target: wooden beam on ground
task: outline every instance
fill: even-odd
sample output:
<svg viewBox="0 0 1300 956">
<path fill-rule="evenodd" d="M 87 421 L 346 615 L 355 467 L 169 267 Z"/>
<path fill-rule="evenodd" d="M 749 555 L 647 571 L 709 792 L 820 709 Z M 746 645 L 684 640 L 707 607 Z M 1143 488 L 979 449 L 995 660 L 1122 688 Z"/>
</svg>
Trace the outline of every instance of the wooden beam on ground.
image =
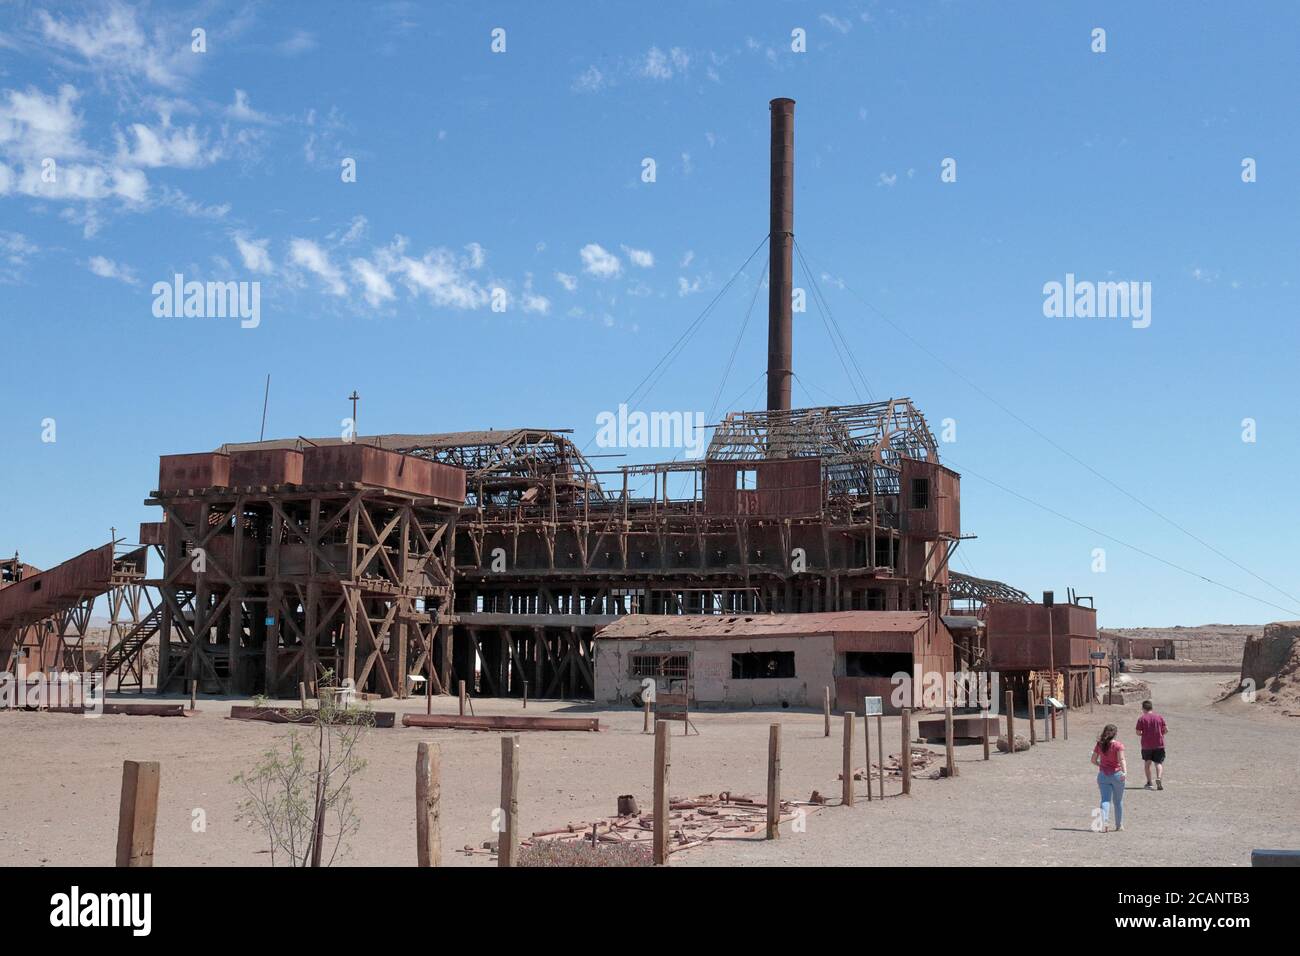
<svg viewBox="0 0 1300 956">
<path fill-rule="evenodd" d="M 116 867 L 152 867 L 153 862 L 160 776 L 160 764 L 155 761 L 142 762 L 127 760 L 123 764 L 116 856 Z"/>
<path fill-rule="evenodd" d="M 599 719 L 549 716 L 499 715 L 469 716 L 404 714 L 402 720 L 403 726 L 427 728 L 477 730 L 564 731 L 599 731 Z"/>
<path fill-rule="evenodd" d="M 318 711 L 313 709 L 258 707 L 246 705 L 232 705 L 229 719 L 261 721 L 273 723 L 312 723 L 318 719 Z M 377 728 L 390 728 L 396 726 L 396 712 L 386 711 L 358 711 L 358 715 L 363 714 L 373 719 L 373 726 Z M 339 719 L 335 723 L 349 722 L 349 720 Z"/>
</svg>

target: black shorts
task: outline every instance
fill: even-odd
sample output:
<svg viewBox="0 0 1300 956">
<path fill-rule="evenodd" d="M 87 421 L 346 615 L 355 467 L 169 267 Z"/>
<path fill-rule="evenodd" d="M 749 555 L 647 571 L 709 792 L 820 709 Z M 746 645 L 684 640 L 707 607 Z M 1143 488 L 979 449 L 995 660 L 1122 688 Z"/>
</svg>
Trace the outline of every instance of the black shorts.
<svg viewBox="0 0 1300 956">
<path fill-rule="evenodd" d="M 1164 748 L 1156 748 L 1152 749 L 1142 749 L 1141 753 L 1143 761 L 1150 761 L 1159 764 L 1163 764 L 1166 756 L 1166 752 Z"/>
</svg>

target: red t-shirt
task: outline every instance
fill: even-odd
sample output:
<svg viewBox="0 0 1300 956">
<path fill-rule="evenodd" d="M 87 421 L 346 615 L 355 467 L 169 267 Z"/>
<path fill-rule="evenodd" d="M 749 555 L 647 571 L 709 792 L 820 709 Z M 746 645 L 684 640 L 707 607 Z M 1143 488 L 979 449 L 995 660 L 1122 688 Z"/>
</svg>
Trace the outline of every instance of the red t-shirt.
<svg viewBox="0 0 1300 956">
<path fill-rule="evenodd" d="M 1120 760 L 1124 749 L 1123 744 L 1116 740 L 1112 740 L 1108 749 L 1103 751 L 1099 742 L 1095 747 L 1093 752 L 1100 756 L 1100 772 L 1110 775 L 1116 773 L 1120 768 Z"/>
<path fill-rule="evenodd" d="M 1136 730 L 1141 735 L 1141 747 L 1146 750 L 1161 749 L 1165 747 L 1164 735 L 1167 731 L 1167 726 L 1162 716 L 1152 711 L 1143 714 L 1137 721 Z"/>
</svg>

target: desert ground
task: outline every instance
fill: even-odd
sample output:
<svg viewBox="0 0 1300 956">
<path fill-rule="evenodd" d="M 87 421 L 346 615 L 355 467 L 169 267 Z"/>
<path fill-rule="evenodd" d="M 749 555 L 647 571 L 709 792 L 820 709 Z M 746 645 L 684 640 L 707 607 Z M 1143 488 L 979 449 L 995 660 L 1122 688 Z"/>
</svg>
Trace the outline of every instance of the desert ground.
<svg viewBox="0 0 1300 956">
<path fill-rule="evenodd" d="M 995 751 L 986 763 L 979 745 L 957 747 L 958 777 L 949 781 L 918 773 L 911 798 L 901 797 L 898 778 L 886 778 L 886 799 L 867 803 L 865 783 L 856 784 L 857 806 L 839 807 L 840 718 L 826 738 L 821 713 L 791 710 L 696 714 L 699 735 L 672 737 L 670 793 L 681 798 L 726 790 L 764 798 L 768 728 L 773 721 L 783 725 L 783 797 L 805 801 L 816 788 L 832 804 L 808 817 L 805 833 L 784 827 L 780 839 L 714 842 L 673 855 L 673 865 L 1247 865 L 1252 847 L 1300 847 L 1300 721 L 1234 699 L 1218 703 L 1223 674 L 1143 674 L 1170 726 L 1165 792 L 1145 792 L 1134 727 L 1138 704 L 1073 711 L 1069 736 L 1012 756 Z M 156 865 L 268 866 L 265 838 L 235 819 L 241 788 L 231 780 L 289 733 L 287 726 L 227 719 L 231 699 L 205 699 L 191 717 L 81 716 L 31 712 L 0 712 L 0 861 L 9 866 L 112 864 L 122 759 L 159 760 L 162 774 Z M 490 840 L 500 781 L 500 733 L 398 728 L 369 730 L 363 746 L 368 765 L 353 785 L 362 822 L 343 865 L 414 865 L 414 776 L 417 741 L 441 745 L 444 865 L 494 865 L 494 859 L 458 851 Z M 612 816 L 618 794 L 634 794 L 646 812 L 651 804 L 653 736 L 642 734 L 642 714 L 629 709 L 608 711 L 558 702 L 529 701 L 527 714 L 561 713 L 599 716 L 601 733 L 535 732 L 521 734 L 520 813 L 523 834 Z M 1094 738 L 1104 723 L 1116 722 L 1131 757 L 1124 832 L 1101 834 L 1090 829 L 1097 793 L 1089 757 Z M 477 714 L 519 713 L 520 702 L 482 699 L 474 702 Z M 886 755 L 900 751 L 899 720 L 884 719 Z M 379 702 L 378 709 L 423 712 L 421 700 Z M 455 698 L 434 698 L 435 713 L 455 713 Z M 857 721 L 855 766 L 863 765 L 861 719 Z"/>
</svg>

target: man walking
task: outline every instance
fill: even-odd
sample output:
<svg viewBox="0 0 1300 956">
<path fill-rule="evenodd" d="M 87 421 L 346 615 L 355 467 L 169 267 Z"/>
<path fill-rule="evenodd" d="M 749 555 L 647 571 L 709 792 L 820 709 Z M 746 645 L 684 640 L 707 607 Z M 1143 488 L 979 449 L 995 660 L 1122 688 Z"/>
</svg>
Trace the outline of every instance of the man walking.
<svg viewBox="0 0 1300 956">
<path fill-rule="evenodd" d="M 1154 711 L 1152 701 L 1148 699 L 1142 702 L 1142 714 L 1137 721 L 1136 730 L 1140 737 L 1142 758 L 1144 762 L 1146 781 L 1144 789 L 1153 790 L 1152 773 L 1153 764 L 1155 768 L 1155 789 L 1163 791 L 1163 764 L 1166 755 L 1165 746 L 1165 736 L 1168 732 L 1168 728 L 1163 717 Z"/>
</svg>

